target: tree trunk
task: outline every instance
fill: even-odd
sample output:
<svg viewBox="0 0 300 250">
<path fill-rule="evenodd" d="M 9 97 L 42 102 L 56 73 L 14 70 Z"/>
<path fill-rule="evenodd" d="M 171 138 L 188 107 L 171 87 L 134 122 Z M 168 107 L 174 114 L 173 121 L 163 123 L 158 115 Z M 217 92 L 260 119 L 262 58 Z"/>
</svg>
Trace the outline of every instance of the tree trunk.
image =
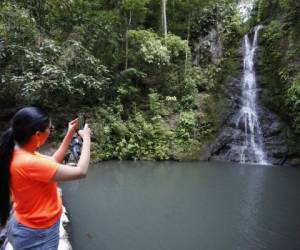
<svg viewBox="0 0 300 250">
<path fill-rule="evenodd" d="M 130 29 L 132 17 L 132 10 L 130 10 L 128 25 L 126 30 L 125 39 L 125 70 L 127 70 L 128 66 L 128 30 Z"/>
<path fill-rule="evenodd" d="M 188 18 L 187 37 L 187 45 L 189 45 L 190 33 L 191 20 L 190 20 L 191 18 L 189 14 Z M 188 61 L 188 51 L 186 51 L 185 60 L 185 68 L 186 70 L 186 66 Z"/>
<path fill-rule="evenodd" d="M 166 9 L 167 0 L 162 0 L 161 5 L 162 21 L 162 32 L 165 37 L 167 36 L 167 24 Z"/>
</svg>

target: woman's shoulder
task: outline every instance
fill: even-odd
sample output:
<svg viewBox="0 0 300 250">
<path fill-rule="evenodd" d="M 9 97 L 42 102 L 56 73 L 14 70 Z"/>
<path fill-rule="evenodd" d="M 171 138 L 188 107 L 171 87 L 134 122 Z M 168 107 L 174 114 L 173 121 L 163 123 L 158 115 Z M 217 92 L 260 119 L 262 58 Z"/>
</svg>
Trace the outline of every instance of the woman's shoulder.
<svg viewBox="0 0 300 250">
<path fill-rule="evenodd" d="M 48 158 L 41 154 L 35 152 L 31 153 L 22 151 L 14 152 L 13 159 L 11 165 L 11 172 L 12 176 L 18 177 L 16 176 L 28 177 L 33 180 L 49 182 L 52 177 L 56 171 L 59 165 L 58 163 Z"/>
<path fill-rule="evenodd" d="M 33 156 L 29 153 L 25 151 L 21 150 L 14 150 L 12 159 L 10 167 L 10 171 L 13 177 L 14 176 L 24 176 L 26 175 L 28 166 L 30 166 L 33 159 Z"/>
<path fill-rule="evenodd" d="M 46 159 L 43 155 L 37 152 L 35 152 L 31 153 L 21 149 L 15 149 L 13 155 L 13 157 L 11 163 L 11 167 L 12 169 L 17 168 L 29 167 Z"/>
<path fill-rule="evenodd" d="M 34 157 L 34 155 L 24 150 L 20 149 L 15 149 L 13 153 L 12 164 L 16 163 L 20 164 L 25 163 L 30 159 Z"/>
</svg>

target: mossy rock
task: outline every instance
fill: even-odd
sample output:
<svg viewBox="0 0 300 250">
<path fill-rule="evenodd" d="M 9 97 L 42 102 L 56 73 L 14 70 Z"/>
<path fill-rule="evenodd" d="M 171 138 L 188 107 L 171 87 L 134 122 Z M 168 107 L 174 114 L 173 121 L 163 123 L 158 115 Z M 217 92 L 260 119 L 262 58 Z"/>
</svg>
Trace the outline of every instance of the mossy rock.
<svg viewBox="0 0 300 250">
<path fill-rule="evenodd" d="M 199 160 L 201 153 L 202 149 L 202 145 L 199 141 L 191 139 L 187 142 L 181 145 L 176 145 L 173 150 L 172 157 L 174 160 L 183 161 L 187 161 L 191 160 L 191 161 L 195 160 Z"/>
</svg>

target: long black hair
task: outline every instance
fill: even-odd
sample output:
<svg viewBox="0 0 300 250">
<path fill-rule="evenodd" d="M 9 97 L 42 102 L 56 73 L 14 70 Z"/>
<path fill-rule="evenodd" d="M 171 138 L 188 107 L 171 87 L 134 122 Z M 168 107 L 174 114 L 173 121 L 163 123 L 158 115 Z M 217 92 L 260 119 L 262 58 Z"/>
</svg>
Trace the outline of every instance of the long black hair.
<svg viewBox="0 0 300 250">
<path fill-rule="evenodd" d="M 11 123 L 11 127 L 4 132 L 1 139 L 0 144 L 0 208 L 1 226 L 5 226 L 10 212 L 11 207 L 10 196 L 10 166 L 13 154 L 14 148 L 16 143 L 21 146 L 25 145 L 30 139 L 33 134 L 37 131 L 45 131 L 50 123 L 50 118 L 47 112 L 40 108 L 36 107 L 26 107 L 19 110 L 13 117 Z"/>
</svg>

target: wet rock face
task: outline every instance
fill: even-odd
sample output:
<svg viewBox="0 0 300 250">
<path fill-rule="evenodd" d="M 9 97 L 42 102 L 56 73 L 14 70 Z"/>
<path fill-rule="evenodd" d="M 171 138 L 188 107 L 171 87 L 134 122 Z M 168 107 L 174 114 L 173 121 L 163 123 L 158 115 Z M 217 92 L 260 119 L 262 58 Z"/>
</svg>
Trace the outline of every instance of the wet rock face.
<svg viewBox="0 0 300 250">
<path fill-rule="evenodd" d="M 275 165 L 295 165 L 292 161 L 293 156 L 291 155 L 292 149 L 291 150 L 292 145 L 289 144 L 290 136 L 294 137 L 290 129 L 280 118 L 280 117 L 275 114 L 266 108 L 265 107 L 260 109 L 260 119 L 262 130 L 264 137 L 264 148 L 269 162 Z"/>
<path fill-rule="evenodd" d="M 263 108 L 261 112 L 261 120 L 262 128 L 264 136 L 265 149 L 267 153 L 269 160 L 272 164 L 279 165 L 283 165 L 300 166 L 300 140 L 299 136 L 294 133 L 287 123 L 286 123 L 277 115 L 271 112 L 267 108 Z"/>
<path fill-rule="evenodd" d="M 211 62 L 215 64 L 219 64 L 223 54 L 223 45 L 219 30 L 223 27 L 219 24 L 212 28 L 204 38 L 201 34 L 193 44 L 193 56 L 194 54 L 193 62 L 195 65 L 199 65 L 207 60 L 207 58 L 210 58 Z"/>
<path fill-rule="evenodd" d="M 234 138 L 238 138 L 240 133 L 240 131 L 235 129 L 231 127 L 227 127 L 223 129 L 223 130 L 216 139 L 215 143 L 211 146 L 212 159 L 223 160 L 227 160 L 235 162 L 239 162 L 240 160 L 240 156 L 237 150 L 233 150 L 233 146 Z"/>
<path fill-rule="evenodd" d="M 300 139 L 294 134 L 286 123 L 282 121 L 280 117 L 265 107 L 259 108 L 259 116 L 263 137 L 264 151 L 265 151 L 268 162 L 275 165 L 285 165 L 300 166 Z M 232 96 L 225 101 L 229 103 L 226 107 L 223 107 L 228 109 L 222 113 L 223 117 L 224 123 L 220 132 L 212 144 L 209 146 L 210 150 L 210 159 L 221 160 L 226 160 L 236 162 L 240 162 L 240 153 L 238 147 L 244 139 L 244 133 L 242 125 L 237 127 L 235 123 L 235 114 L 239 109 L 239 102 L 237 97 Z M 245 152 L 245 162 L 253 162 L 254 160 L 250 158 L 251 152 Z M 230 93 L 236 93 L 237 96 L 238 91 Z M 228 117 L 224 116 L 225 113 Z"/>
<path fill-rule="evenodd" d="M 259 120 L 263 136 L 263 143 L 266 156 L 268 162 L 275 165 L 281 165 L 300 166 L 300 137 L 294 134 L 289 126 L 276 112 L 273 107 L 266 107 L 266 103 L 262 98 L 262 93 L 267 86 L 258 80 L 258 88 L 262 88 L 257 94 L 259 110 L 258 111 Z M 236 125 L 236 116 L 240 108 L 241 102 L 241 94 L 240 85 L 242 75 L 233 77 L 227 82 L 225 82 L 220 92 L 223 99 L 223 110 L 219 113 L 220 125 L 220 132 L 213 142 L 208 147 L 206 159 L 224 160 L 236 162 L 240 162 L 240 154 L 237 147 L 244 138 L 243 126 L 242 124 Z M 245 152 L 245 162 L 253 162 L 253 159 L 250 159 L 251 152 Z M 264 79 L 264 76 L 259 75 L 261 71 L 258 71 L 257 79 Z"/>
<path fill-rule="evenodd" d="M 235 125 L 236 116 L 241 104 L 241 92 L 240 88 L 241 76 L 236 77 L 232 77 L 228 82 L 224 83 L 223 87 L 221 91 L 223 100 L 223 106 L 222 111 L 219 115 L 221 129 L 218 135 L 212 144 L 209 146 L 210 150 L 210 159 L 238 162 L 240 161 L 240 156 L 237 150 L 233 149 L 235 143 L 242 139 L 241 138 L 242 131 L 240 129 L 236 129 L 236 123 Z"/>
</svg>

